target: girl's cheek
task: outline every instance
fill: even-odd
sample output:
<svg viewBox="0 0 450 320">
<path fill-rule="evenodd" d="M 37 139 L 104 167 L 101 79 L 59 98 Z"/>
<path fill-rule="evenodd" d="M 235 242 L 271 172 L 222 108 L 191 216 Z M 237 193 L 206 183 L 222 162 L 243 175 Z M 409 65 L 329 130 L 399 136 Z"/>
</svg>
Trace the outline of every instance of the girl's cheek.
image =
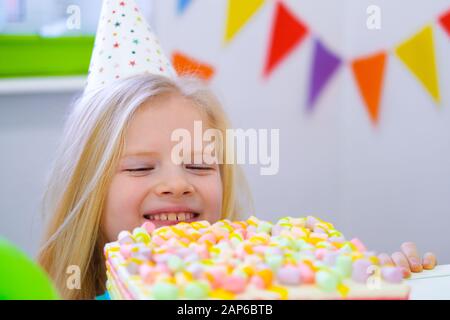
<svg viewBox="0 0 450 320">
<path fill-rule="evenodd" d="M 145 195 L 145 185 L 142 180 L 132 177 L 125 177 L 118 180 L 112 193 L 113 198 L 112 201 L 115 205 L 118 210 L 122 211 L 121 216 L 125 213 L 129 214 L 133 212 L 135 215 L 138 214 L 140 203 Z"/>
<path fill-rule="evenodd" d="M 143 194 L 141 190 L 142 186 L 138 182 L 126 177 L 122 178 L 116 177 L 111 184 L 108 194 L 103 227 L 110 241 L 114 241 L 120 231 L 133 229 L 135 227 L 140 223 L 140 214 L 139 210 L 140 206 L 140 202 Z"/>
<path fill-rule="evenodd" d="M 215 176 L 216 175 L 206 177 L 198 182 L 197 190 L 200 192 L 202 197 L 205 202 L 205 210 L 210 213 L 211 217 L 210 216 L 208 220 L 214 221 L 219 219 L 221 215 L 222 201 L 223 194 L 222 193 L 222 183 L 219 175 Z"/>
</svg>

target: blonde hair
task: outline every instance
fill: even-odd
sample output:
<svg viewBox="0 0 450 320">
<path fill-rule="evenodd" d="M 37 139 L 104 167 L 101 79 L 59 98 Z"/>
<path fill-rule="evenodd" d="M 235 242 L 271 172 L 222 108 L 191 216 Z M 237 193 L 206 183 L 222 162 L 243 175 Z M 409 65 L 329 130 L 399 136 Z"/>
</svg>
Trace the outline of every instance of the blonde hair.
<svg viewBox="0 0 450 320">
<path fill-rule="evenodd" d="M 43 244 L 38 257 L 39 262 L 49 274 L 64 299 L 91 299 L 105 290 L 106 272 L 103 257 L 103 248 L 105 241 L 101 228 L 102 215 L 108 188 L 124 146 L 126 129 L 135 113 L 143 103 L 155 97 L 167 94 L 178 94 L 192 101 L 201 111 L 206 113 L 211 127 L 222 131 L 225 137 L 225 130 L 230 127 L 230 123 L 217 99 L 208 88 L 198 81 L 187 77 L 172 79 L 161 76 L 147 74 L 116 81 L 108 86 L 85 94 L 76 102 L 72 111 L 67 120 L 62 139 L 49 175 L 43 199 L 43 211 L 49 218 Z M 221 164 L 220 169 L 223 191 L 222 218 L 236 219 L 243 214 L 244 209 L 252 210 L 253 206 L 248 186 L 240 168 L 234 164 Z M 69 289 L 66 283 L 70 275 L 66 273 L 69 266 L 79 266 L 81 280 L 81 289 Z M 248 200 L 247 207 L 243 204 L 243 200 Z"/>
</svg>

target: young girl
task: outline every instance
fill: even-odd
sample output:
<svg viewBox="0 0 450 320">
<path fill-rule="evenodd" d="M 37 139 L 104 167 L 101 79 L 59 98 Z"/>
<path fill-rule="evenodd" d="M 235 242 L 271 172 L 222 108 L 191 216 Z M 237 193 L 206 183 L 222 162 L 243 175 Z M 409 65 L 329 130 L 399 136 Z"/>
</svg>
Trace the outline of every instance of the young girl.
<svg viewBox="0 0 450 320">
<path fill-rule="evenodd" d="M 172 79 L 156 75 L 141 75 L 114 82 L 110 85 L 83 97 L 76 105 L 68 119 L 63 138 L 49 180 L 44 200 L 44 212 L 50 215 L 45 241 L 39 256 L 39 261 L 53 279 L 64 299 L 92 298 L 105 290 L 105 269 L 103 255 L 103 247 L 106 242 L 115 241 L 120 230 L 130 230 L 148 220 L 158 226 L 176 223 L 180 221 L 206 220 L 213 222 L 221 218 L 236 219 L 245 207 L 238 194 L 245 200 L 250 198 L 245 180 L 239 168 L 231 164 L 199 164 L 175 165 L 171 159 L 171 149 L 175 143 L 170 140 L 174 129 L 185 128 L 193 134 L 193 121 L 202 121 L 204 129 L 211 128 L 219 129 L 225 135 L 225 129 L 229 127 L 228 121 L 216 98 L 200 83 L 190 79 Z M 71 264 L 81 269 L 81 290 L 68 289 L 66 283 L 68 276 L 66 270 Z"/>
<path fill-rule="evenodd" d="M 68 299 L 90 299 L 105 291 L 105 265 L 103 257 L 103 247 L 106 242 L 115 241 L 120 230 L 130 230 L 150 219 L 157 227 L 182 221 L 207 220 L 212 223 L 222 218 L 235 219 L 242 218 L 244 202 L 240 201 L 251 198 L 240 168 L 231 164 L 176 164 L 172 161 L 171 152 L 175 142 L 171 141 L 171 134 L 175 129 L 184 128 L 193 133 L 193 121 L 202 121 L 204 129 L 215 128 L 224 133 L 229 123 L 219 103 L 209 91 L 196 81 L 181 78 L 173 79 L 155 75 L 141 75 L 118 81 L 82 98 L 76 106 L 68 119 L 61 145 L 51 173 L 45 197 L 44 209 L 50 216 L 45 241 L 38 260 L 50 275 L 63 298 Z M 435 258 L 432 254 L 427 254 L 422 264 L 413 243 L 402 244 L 402 253 L 395 253 L 392 257 L 380 255 L 383 263 L 393 263 L 405 267 L 406 272 L 434 268 Z M 69 289 L 66 284 L 68 266 L 79 266 L 81 273 L 81 289 Z M 228 147 L 225 140 L 223 147 Z"/>
</svg>

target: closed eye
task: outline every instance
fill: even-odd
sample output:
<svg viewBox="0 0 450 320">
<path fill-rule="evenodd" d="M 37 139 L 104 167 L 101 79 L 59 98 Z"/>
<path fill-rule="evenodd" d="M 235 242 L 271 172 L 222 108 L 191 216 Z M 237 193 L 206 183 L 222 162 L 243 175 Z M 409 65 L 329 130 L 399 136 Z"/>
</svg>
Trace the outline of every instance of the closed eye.
<svg viewBox="0 0 450 320">
<path fill-rule="evenodd" d="M 155 168 L 149 167 L 143 167 L 143 168 L 127 169 L 125 169 L 125 171 L 130 172 L 141 172 L 153 170 Z"/>
<path fill-rule="evenodd" d="M 213 170 L 214 168 L 209 166 L 195 165 L 187 165 L 186 167 L 187 169 L 200 170 Z"/>
</svg>

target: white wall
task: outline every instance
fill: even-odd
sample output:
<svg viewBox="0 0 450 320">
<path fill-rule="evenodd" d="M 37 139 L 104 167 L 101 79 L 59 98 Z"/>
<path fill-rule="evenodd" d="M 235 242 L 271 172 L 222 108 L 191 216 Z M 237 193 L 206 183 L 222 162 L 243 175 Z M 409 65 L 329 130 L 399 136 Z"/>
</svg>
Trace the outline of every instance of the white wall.
<svg viewBox="0 0 450 320">
<path fill-rule="evenodd" d="M 43 228 L 40 208 L 45 176 L 62 132 L 63 125 L 73 94 L 26 94 L 24 95 L 0 95 L 0 199 L 0 235 L 12 241 L 33 256 L 37 252 Z"/>
<path fill-rule="evenodd" d="M 450 99 L 448 91 L 450 78 L 450 40 L 438 26 L 435 31 L 440 77 L 442 104 L 438 108 L 419 84 L 395 57 L 389 56 L 379 127 L 371 126 L 348 67 L 341 68 L 319 100 L 314 113 L 308 116 L 304 111 L 312 45 L 310 37 L 285 60 L 265 82 L 261 77 L 275 3 L 270 0 L 229 45 L 223 47 L 222 40 L 225 23 L 226 0 L 196 0 L 181 17 L 176 16 L 175 1 L 163 0 L 155 5 L 155 27 L 167 54 L 176 49 L 216 65 L 217 74 L 212 83 L 237 128 L 280 128 L 280 172 L 274 176 L 260 176 L 258 167 L 246 167 L 259 216 L 271 220 L 288 215 L 314 214 L 332 222 L 349 236 L 358 236 L 375 250 L 395 251 L 403 240 L 415 240 L 421 249 L 436 251 L 441 262 L 450 263 L 449 241 L 445 234 L 450 224 Z M 35 254 L 41 229 L 38 207 L 44 175 L 58 139 L 71 94 L 46 95 L 0 96 L 0 149 L 2 153 L 0 173 L 0 234 L 14 241 L 31 254 Z M 392 48 L 450 6 L 450 0 L 381 1 L 351 0 L 343 1 L 284 1 L 334 50 L 348 59 L 383 48 Z M 369 4 L 379 4 L 382 10 L 382 29 L 377 31 L 366 30 L 366 9 Z"/>
</svg>

